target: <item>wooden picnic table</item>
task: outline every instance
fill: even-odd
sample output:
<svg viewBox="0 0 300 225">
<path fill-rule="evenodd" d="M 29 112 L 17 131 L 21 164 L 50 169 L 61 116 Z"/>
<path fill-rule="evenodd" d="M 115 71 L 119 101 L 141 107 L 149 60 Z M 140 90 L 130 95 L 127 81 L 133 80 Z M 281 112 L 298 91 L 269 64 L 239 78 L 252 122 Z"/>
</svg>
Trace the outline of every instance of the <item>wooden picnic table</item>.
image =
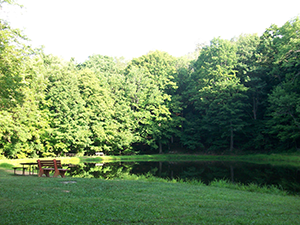
<svg viewBox="0 0 300 225">
<path fill-rule="evenodd" d="M 28 163 L 19 163 L 23 166 L 22 167 L 18 167 L 17 165 L 17 167 L 13 167 L 14 171 L 14 174 L 16 174 L 16 171 L 19 169 L 23 170 L 22 175 L 25 175 L 25 170 L 29 169 L 29 175 L 34 173 L 34 169 L 31 167 L 38 164 L 35 162 L 30 162 Z"/>
<path fill-rule="evenodd" d="M 27 163 L 21 163 L 19 164 L 23 165 L 23 175 L 25 175 L 25 171 L 24 173 L 25 169 L 25 166 L 28 166 L 29 170 L 27 171 L 29 171 L 29 175 L 34 173 L 34 168 L 33 170 L 32 166 L 37 165 L 38 165 L 37 162 L 31 162 Z"/>
</svg>

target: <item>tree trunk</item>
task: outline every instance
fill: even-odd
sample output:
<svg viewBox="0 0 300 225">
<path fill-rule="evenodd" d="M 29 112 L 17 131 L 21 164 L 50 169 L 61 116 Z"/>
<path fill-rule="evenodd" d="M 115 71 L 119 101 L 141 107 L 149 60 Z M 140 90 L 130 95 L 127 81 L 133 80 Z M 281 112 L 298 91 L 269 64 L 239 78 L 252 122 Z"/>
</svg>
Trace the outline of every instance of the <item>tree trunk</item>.
<svg viewBox="0 0 300 225">
<path fill-rule="evenodd" d="M 255 121 L 257 118 L 257 114 L 256 116 L 257 110 L 257 103 L 255 99 L 255 97 L 253 94 L 253 117 Z"/>
<path fill-rule="evenodd" d="M 233 129 L 231 121 L 230 123 L 231 124 L 230 131 L 231 135 L 230 136 L 230 151 L 234 150 L 233 149 L 234 140 L 233 139 Z"/>
<path fill-rule="evenodd" d="M 162 144 L 160 140 L 159 143 L 159 154 L 162 154 Z"/>
</svg>

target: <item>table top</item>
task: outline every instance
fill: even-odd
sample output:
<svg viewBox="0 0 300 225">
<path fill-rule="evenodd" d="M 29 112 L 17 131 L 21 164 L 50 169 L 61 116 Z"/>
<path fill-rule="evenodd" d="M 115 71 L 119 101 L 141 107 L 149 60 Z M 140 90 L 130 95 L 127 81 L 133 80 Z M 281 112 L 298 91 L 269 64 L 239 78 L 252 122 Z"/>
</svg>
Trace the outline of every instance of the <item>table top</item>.
<svg viewBox="0 0 300 225">
<path fill-rule="evenodd" d="M 22 165 L 37 165 L 39 163 L 35 162 L 31 162 L 27 163 L 19 163 Z"/>
</svg>

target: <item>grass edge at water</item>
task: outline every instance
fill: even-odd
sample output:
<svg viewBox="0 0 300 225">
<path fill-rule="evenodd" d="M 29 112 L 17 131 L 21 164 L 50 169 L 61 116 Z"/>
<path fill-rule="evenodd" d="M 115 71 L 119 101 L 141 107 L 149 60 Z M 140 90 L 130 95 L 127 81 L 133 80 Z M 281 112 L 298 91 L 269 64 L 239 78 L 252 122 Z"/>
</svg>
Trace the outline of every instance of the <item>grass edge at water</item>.
<svg viewBox="0 0 300 225">
<path fill-rule="evenodd" d="M 180 161 L 189 159 L 191 161 L 208 161 L 212 160 L 217 161 L 221 160 L 226 161 L 238 160 L 239 161 L 259 163 L 283 164 L 292 165 L 295 163 L 299 166 L 298 159 L 300 163 L 300 155 L 296 154 L 291 154 L 281 155 L 277 154 L 265 155 L 261 154 L 253 155 L 231 156 L 233 155 L 187 155 L 165 154 L 158 155 L 145 155 L 123 156 L 114 156 L 92 157 L 58 157 L 65 163 L 73 163 L 75 164 L 81 162 L 111 162 L 126 161 L 124 162 L 133 161 L 155 161 L 159 160 L 164 161 L 169 161 L 176 160 Z M 239 183 L 233 183 L 227 180 L 215 180 L 210 183 L 209 186 L 214 186 L 246 191 L 262 193 L 276 193 L 280 195 L 288 195 L 287 191 L 282 190 L 281 188 L 274 185 L 266 185 L 262 186 L 252 183 L 247 185 Z M 201 185 L 206 185 L 200 181 L 194 180 L 174 180 L 167 180 L 169 179 L 155 177 L 150 174 L 145 175 L 124 175 L 121 179 L 136 180 L 141 180 L 154 181 L 180 183 L 184 182 L 187 183 Z M 11 169 L 15 166 L 20 166 L 20 162 L 36 162 L 37 159 L 0 159 L 0 168 Z M 52 159 L 51 157 L 46 159 Z"/>
<path fill-rule="evenodd" d="M 262 186 L 254 183 L 246 184 L 238 183 L 234 183 L 230 181 L 227 179 L 222 179 L 218 180 L 216 179 L 212 181 L 207 185 L 200 180 L 192 179 L 172 179 L 156 177 L 149 172 L 149 173 L 143 175 L 127 174 L 122 174 L 122 176 L 118 178 L 114 178 L 111 180 L 138 180 L 150 182 L 154 182 L 175 183 L 184 183 L 192 185 L 206 186 L 211 187 L 215 187 L 231 189 L 235 190 L 253 192 L 257 193 L 270 194 L 285 196 L 290 195 L 288 192 L 279 187 L 275 185 L 264 185 Z"/>
<path fill-rule="evenodd" d="M 91 162 L 103 162 L 136 161 L 233 161 L 250 162 L 258 164 L 264 164 L 268 163 L 273 164 L 283 164 L 295 166 L 300 166 L 300 154 L 296 153 L 292 154 L 258 154 L 236 155 L 214 155 L 192 154 L 164 154 L 142 155 L 127 155 L 117 156 L 119 155 L 111 156 L 108 155 L 104 156 L 88 156 L 62 157 L 42 158 L 45 159 L 50 159 L 59 158 L 64 163 L 68 163 Z M 14 159 L 10 159 L 2 158 L 0 161 L 0 168 L 3 163 L 11 164 L 11 167 L 15 166 L 19 166 L 21 162 L 36 162 L 37 158 Z M 6 165 L 1 167 L 6 167 Z"/>
</svg>

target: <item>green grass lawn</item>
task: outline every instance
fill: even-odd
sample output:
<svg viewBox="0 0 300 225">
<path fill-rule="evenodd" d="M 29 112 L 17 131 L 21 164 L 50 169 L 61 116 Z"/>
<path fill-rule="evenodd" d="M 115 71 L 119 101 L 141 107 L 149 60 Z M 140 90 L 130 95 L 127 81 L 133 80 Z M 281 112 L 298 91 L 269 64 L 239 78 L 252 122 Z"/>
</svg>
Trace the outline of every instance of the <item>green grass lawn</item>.
<svg viewBox="0 0 300 225">
<path fill-rule="evenodd" d="M 244 191 L 196 184 L 164 182 L 140 180 L 109 180 L 78 178 L 52 178 L 14 175 L 0 168 L 0 224 L 132 224 L 254 224 L 300 224 L 300 197 Z"/>
</svg>

